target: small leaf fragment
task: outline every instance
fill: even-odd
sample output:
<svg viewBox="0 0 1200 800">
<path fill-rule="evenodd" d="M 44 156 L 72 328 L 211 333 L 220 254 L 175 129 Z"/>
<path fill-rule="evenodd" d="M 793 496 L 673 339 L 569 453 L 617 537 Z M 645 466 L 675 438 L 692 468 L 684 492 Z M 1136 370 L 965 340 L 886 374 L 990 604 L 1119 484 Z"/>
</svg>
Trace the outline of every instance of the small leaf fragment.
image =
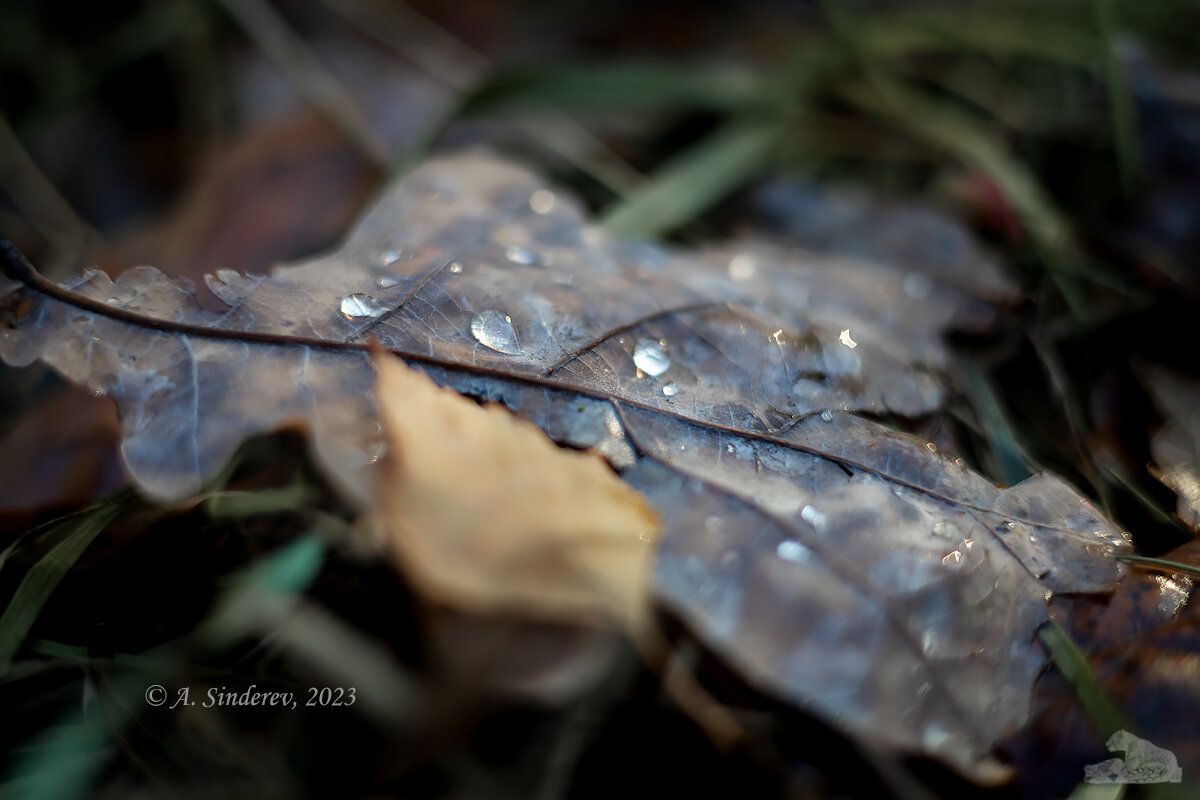
<svg viewBox="0 0 1200 800">
<path fill-rule="evenodd" d="M 477 613 L 514 613 L 546 620 L 622 627 L 635 632 L 642 630 L 648 613 L 651 563 L 661 525 L 645 498 L 620 480 L 597 455 L 560 449 L 533 425 L 517 418 L 499 405 L 480 406 L 407 367 L 400 359 L 380 353 L 375 360 L 378 377 L 377 394 L 388 452 L 376 488 L 377 520 L 390 552 L 417 588 L 434 602 Z"/>
</svg>

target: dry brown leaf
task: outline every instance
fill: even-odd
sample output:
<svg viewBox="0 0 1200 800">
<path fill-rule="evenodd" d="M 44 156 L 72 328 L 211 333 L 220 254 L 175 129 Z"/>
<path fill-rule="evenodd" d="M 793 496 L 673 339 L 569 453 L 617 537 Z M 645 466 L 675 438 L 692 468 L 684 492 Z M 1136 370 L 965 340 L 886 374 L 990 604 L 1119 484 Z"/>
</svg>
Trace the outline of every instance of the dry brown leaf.
<svg viewBox="0 0 1200 800">
<path fill-rule="evenodd" d="M 540 619 L 621 627 L 634 633 L 643 631 L 649 609 L 652 560 L 661 525 L 644 497 L 619 479 L 599 455 L 559 448 L 535 426 L 517 418 L 501 405 L 480 405 L 450 390 L 444 389 L 394 356 L 376 353 L 377 393 L 387 453 L 376 491 L 378 524 L 389 550 L 417 589 L 432 601 L 473 613 L 515 613 Z"/>
</svg>

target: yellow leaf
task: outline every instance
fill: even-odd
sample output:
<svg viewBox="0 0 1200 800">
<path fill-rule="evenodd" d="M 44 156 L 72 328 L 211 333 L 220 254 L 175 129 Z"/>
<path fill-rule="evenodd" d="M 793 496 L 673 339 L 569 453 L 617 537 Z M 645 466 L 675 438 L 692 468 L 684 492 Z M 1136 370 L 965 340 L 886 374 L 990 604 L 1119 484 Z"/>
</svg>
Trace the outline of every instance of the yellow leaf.
<svg viewBox="0 0 1200 800">
<path fill-rule="evenodd" d="M 416 589 L 432 601 L 472 613 L 513 613 L 544 620 L 619 627 L 639 636 L 648 618 L 650 574 L 660 523 L 644 497 L 621 481 L 598 455 L 559 448 L 538 429 L 498 405 L 482 406 L 436 384 L 389 354 L 376 353 L 377 392 L 387 450 L 376 490 L 377 520 L 389 550 Z"/>
</svg>

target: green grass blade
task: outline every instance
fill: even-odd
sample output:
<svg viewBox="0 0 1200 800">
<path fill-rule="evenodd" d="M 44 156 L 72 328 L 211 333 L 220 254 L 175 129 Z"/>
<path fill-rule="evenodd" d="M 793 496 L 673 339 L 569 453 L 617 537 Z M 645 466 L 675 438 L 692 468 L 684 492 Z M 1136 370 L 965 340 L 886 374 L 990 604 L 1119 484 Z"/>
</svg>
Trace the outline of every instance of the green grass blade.
<svg viewBox="0 0 1200 800">
<path fill-rule="evenodd" d="M 1150 557 L 1131 555 L 1115 555 L 1116 559 L 1133 563 L 1142 564 L 1157 567 L 1174 572 L 1181 572 L 1193 575 L 1200 576 L 1200 567 L 1188 565 L 1164 559 Z"/>
<path fill-rule="evenodd" d="M 298 481 L 292 485 L 278 488 L 254 491 L 244 491 L 228 490 L 210 493 L 202 502 L 202 508 L 209 517 L 216 520 L 267 514 L 275 514 L 299 510 L 318 499 L 319 493 L 314 487 Z"/>
<path fill-rule="evenodd" d="M 1133 497 L 1144 508 L 1161 523 L 1172 527 L 1184 534 L 1191 536 L 1192 532 L 1177 518 L 1159 506 L 1157 502 L 1146 494 L 1121 470 L 1109 463 L 1102 462 L 1100 465 L 1115 483 Z"/>
<path fill-rule="evenodd" d="M 100 693 L 97 700 L 67 714 L 55 724 L 37 735 L 29 746 L 14 760 L 0 788 L 0 796 L 21 798 L 25 800 L 68 800 L 93 796 L 94 779 L 112 753 L 114 736 L 139 711 L 145 708 L 145 691 L 151 685 L 164 683 L 171 667 L 171 661 L 160 652 L 157 657 L 147 654 L 139 666 L 129 668 L 117 679 L 109 692 Z"/>
<path fill-rule="evenodd" d="M 1031 171 L 1008 153 L 1001 140 L 983 124 L 949 106 L 926 97 L 899 81 L 876 74 L 871 81 L 847 82 L 840 87 L 842 96 L 862 109 L 889 119 L 911 135 L 942 150 L 960 162 L 988 176 L 1016 211 L 1045 264 L 1052 279 L 1077 320 L 1086 321 L 1090 315 L 1079 284 L 1080 278 L 1124 292 L 1127 288 L 1098 265 L 1085 262 L 1074 243 L 1067 220 L 1055 207 Z M 886 93 L 876 89 L 878 83 L 886 84 Z"/>
<path fill-rule="evenodd" d="M 40 736 L 14 765 L 2 788 L 7 796 L 20 797 L 24 800 L 63 800 L 87 797 L 94 777 L 108 755 L 111 732 L 103 714 L 76 711 Z"/>
<path fill-rule="evenodd" d="M 1058 669 L 1072 687 L 1086 712 L 1102 738 L 1106 740 L 1118 731 L 1124 730 L 1139 736 L 1138 730 L 1112 699 L 1096 677 L 1086 657 L 1063 628 L 1053 621 L 1039 629 L 1039 636 L 1049 650 Z M 1182 784 L 1159 783 L 1140 785 L 1141 795 L 1152 800 L 1183 800 L 1196 797 L 1196 785 L 1190 781 Z M 1093 795 L 1085 794 L 1086 800 L 1092 800 Z"/>
<path fill-rule="evenodd" d="M 942 7 L 908 9 L 888 14 L 860 13 L 854 23 L 857 45 L 870 55 L 891 58 L 925 52 L 962 53 L 1036 58 L 1087 69 L 1091 67 L 1096 51 L 1095 38 L 1090 31 L 1069 20 L 1060 21 L 1047 14 L 1043 4 L 1023 11 L 1014 9 L 1002 12 L 993 7 L 986 12 L 950 5 Z"/>
<path fill-rule="evenodd" d="M 1076 787 L 1066 800 L 1119 800 L 1126 794 L 1126 784 L 1098 784 L 1080 783 Z"/>
<path fill-rule="evenodd" d="M 1059 671 L 1072 687 L 1081 704 L 1103 739 L 1107 740 L 1111 735 L 1121 730 L 1136 731 L 1132 723 L 1099 682 L 1092 670 L 1087 658 L 1064 629 L 1055 622 L 1051 621 L 1040 629 L 1039 636 L 1048 649 Z"/>
<path fill-rule="evenodd" d="M 978 367 L 967 364 L 961 370 L 967 393 L 974 407 L 991 453 L 997 476 L 1008 485 L 1015 485 L 1031 474 L 1017 441 L 1013 428 L 1002 408 L 997 394 L 984 374 Z"/>
<path fill-rule="evenodd" d="M 631 62 L 564 65 L 539 65 L 498 74 L 484 83 L 464 100 L 458 111 L 460 116 L 501 109 L 551 106 L 566 111 L 588 111 L 606 109 L 704 109 L 722 111 L 744 107 L 755 102 L 760 81 L 750 70 L 733 65 Z"/>
<path fill-rule="evenodd" d="M 209 646 L 220 650 L 271 620 L 281 618 L 294 606 L 298 595 L 318 574 L 325 557 L 325 546 L 319 535 L 310 533 L 295 540 L 234 576 L 218 600 L 212 613 L 197 631 L 198 638 Z"/>
<path fill-rule="evenodd" d="M 1117 163 L 1122 189 L 1127 200 L 1133 200 L 1140 175 L 1140 162 L 1136 114 L 1126 72 L 1118 54 L 1116 41 L 1118 33 L 1115 0 L 1093 0 L 1096 23 L 1102 42 L 1102 48 Z"/>
<path fill-rule="evenodd" d="M 605 215 L 600 224 L 616 235 L 632 237 L 649 237 L 668 231 L 690 220 L 762 170 L 775 154 L 781 141 L 782 126 L 776 121 L 740 120 L 727 124 L 702 141 L 677 156 L 652 175 L 646 184 Z"/>
<path fill-rule="evenodd" d="M 48 599 L 62 579 L 91 543 L 126 507 L 126 499 L 122 497 L 105 503 L 86 515 L 72 519 L 62 524 L 71 527 L 66 536 L 32 567 L 21 582 L 0 619 L 0 674 L 6 672 L 12 660 Z"/>
</svg>

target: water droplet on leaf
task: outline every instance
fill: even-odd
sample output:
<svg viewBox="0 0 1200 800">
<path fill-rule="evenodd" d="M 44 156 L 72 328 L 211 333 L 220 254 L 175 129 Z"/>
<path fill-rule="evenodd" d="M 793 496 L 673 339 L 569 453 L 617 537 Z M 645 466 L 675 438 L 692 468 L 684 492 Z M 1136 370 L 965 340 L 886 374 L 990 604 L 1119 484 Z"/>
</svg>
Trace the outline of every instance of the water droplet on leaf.
<svg viewBox="0 0 1200 800">
<path fill-rule="evenodd" d="M 811 505 L 805 505 L 801 511 L 801 517 L 816 529 L 821 531 L 825 526 L 828 519 L 827 515 L 819 511 Z"/>
<path fill-rule="evenodd" d="M 475 315 L 471 321 L 470 326 L 471 333 L 478 342 L 492 349 L 502 353 L 516 355 L 522 352 L 518 338 L 510 316 L 493 309 L 489 309 Z"/>
<path fill-rule="evenodd" d="M 635 366 L 642 372 L 653 377 L 658 377 L 670 368 L 671 363 L 665 343 L 660 340 L 640 339 L 634 348 L 633 359 Z"/>
<path fill-rule="evenodd" d="M 827 410 L 821 412 L 820 417 L 822 421 L 828 423 L 833 421 L 833 416 L 831 412 Z"/>
<path fill-rule="evenodd" d="M 850 329 L 846 329 L 842 330 L 839 336 L 839 342 L 845 346 L 852 349 L 858 346 L 857 342 L 852 339 L 850 333 Z"/>
<path fill-rule="evenodd" d="M 678 392 L 678 386 L 673 382 L 665 384 L 662 388 L 662 392 L 665 397 L 674 397 Z"/>
<path fill-rule="evenodd" d="M 806 547 L 800 543 L 793 540 L 784 540 L 776 547 L 776 553 L 779 558 L 796 563 L 806 563 L 809 559 L 811 555 L 811 551 Z"/>
<path fill-rule="evenodd" d="M 401 257 L 401 251 L 392 249 L 394 250 L 388 250 L 382 253 L 380 260 L 383 266 L 389 266 L 398 261 Z"/>
<path fill-rule="evenodd" d="M 730 260 L 728 267 L 728 271 L 731 278 L 736 281 L 743 281 L 753 277 L 756 271 L 756 266 L 754 260 L 749 255 L 741 254 Z"/>
<path fill-rule="evenodd" d="M 455 274 L 459 274 L 463 272 L 463 265 L 456 261 L 449 264 L 448 268 L 449 272 Z"/>
<path fill-rule="evenodd" d="M 539 262 L 536 254 L 530 250 L 517 246 L 512 246 L 506 249 L 506 257 L 509 262 L 521 265 L 533 265 Z"/>
<path fill-rule="evenodd" d="M 538 189 L 532 193 L 529 202 L 530 207 L 536 214 L 546 214 L 550 212 L 556 203 L 556 196 L 552 191 L 545 189 Z"/>
<path fill-rule="evenodd" d="M 367 318 L 377 318 L 389 310 L 387 306 L 380 303 L 372 296 L 364 293 L 354 293 L 343 298 L 339 307 L 341 314 L 348 320 L 355 320 Z"/>
</svg>

